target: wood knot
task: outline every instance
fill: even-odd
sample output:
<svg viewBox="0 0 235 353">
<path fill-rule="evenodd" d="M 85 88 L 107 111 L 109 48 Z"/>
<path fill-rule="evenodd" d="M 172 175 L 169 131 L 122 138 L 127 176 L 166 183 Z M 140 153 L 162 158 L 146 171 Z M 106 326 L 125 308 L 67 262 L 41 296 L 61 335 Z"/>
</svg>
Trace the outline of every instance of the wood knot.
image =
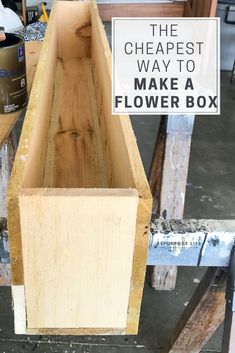
<svg viewBox="0 0 235 353">
<path fill-rule="evenodd" d="M 73 139 L 77 139 L 79 136 L 80 135 L 78 131 L 77 130 L 73 130 L 72 132 L 71 130 L 71 135 Z"/>
<path fill-rule="evenodd" d="M 76 35 L 82 38 L 90 38 L 91 36 L 91 26 L 90 24 L 86 24 L 76 29 L 75 34 L 76 32 Z"/>
</svg>

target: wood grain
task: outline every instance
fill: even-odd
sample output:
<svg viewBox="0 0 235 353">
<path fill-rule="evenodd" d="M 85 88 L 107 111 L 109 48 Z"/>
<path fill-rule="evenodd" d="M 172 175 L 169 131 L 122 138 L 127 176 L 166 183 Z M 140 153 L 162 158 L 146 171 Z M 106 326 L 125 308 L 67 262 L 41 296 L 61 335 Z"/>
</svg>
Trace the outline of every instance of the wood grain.
<svg viewBox="0 0 235 353">
<path fill-rule="evenodd" d="M 179 132 L 176 124 L 176 129 L 167 134 L 165 146 L 165 153 L 162 176 L 162 181 L 160 197 L 160 208 L 159 210 L 160 216 L 166 219 L 182 219 L 183 216 L 188 169 L 191 144 L 191 132 L 190 134 Z M 174 266 L 154 266 L 152 273 L 152 287 L 156 290 L 172 290 L 175 288 L 177 276 L 177 268 Z M 187 122 L 188 117 L 180 117 Z M 154 158 L 159 157 L 156 150 Z"/>
<path fill-rule="evenodd" d="M 16 146 L 14 135 L 10 133 L 15 123 L 21 112 L 17 112 L 12 114 L 2 115 L 0 117 L 0 182 L 0 217 L 6 217 L 6 193 L 13 162 L 15 156 Z M 42 43 L 37 41 L 33 42 L 25 42 L 26 58 L 27 84 L 29 95 L 31 90 L 38 60 Z M 11 271 L 11 265 L 8 263 L 0 263 L 0 286 L 6 286 L 10 285 L 12 280 Z"/>
<path fill-rule="evenodd" d="M 107 186 L 106 174 L 106 170 L 103 153 L 101 135 L 98 118 L 98 112 L 92 73 L 91 58 L 83 59 L 58 59 L 57 66 L 56 81 L 52 109 L 48 140 L 47 157 L 45 170 L 44 187 L 91 188 L 93 187 L 100 188 Z"/>
<path fill-rule="evenodd" d="M 121 335 L 125 334 L 125 328 L 122 329 L 118 328 L 74 328 L 76 329 L 70 328 L 56 328 L 58 329 L 53 328 L 43 329 L 44 328 L 36 329 L 31 329 L 27 328 L 25 331 L 25 334 L 32 335 L 67 335 L 65 336 L 72 335 L 93 335 L 97 336 L 102 335 Z"/>
<path fill-rule="evenodd" d="M 30 190 L 23 189 L 20 196 L 21 223 L 27 311 L 27 322 L 28 328 L 90 328 L 114 327 L 125 328 L 126 324 L 132 266 L 132 260 L 134 244 L 138 195 L 135 190 L 107 189 L 100 190 L 96 189 L 60 189 Z M 90 209 L 95 218 L 92 222 Z"/>
<path fill-rule="evenodd" d="M 172 336 L 170 346 L 168 350 L 169 353 L 199 353 L 208 340 L 216 330 L 219 324 L 223 322 L 225 313 L 225 293 L 226 273 L 220 270 L 218 272 L 216 268 L 209 268 L 201 281 L 183 313 L 176 327 Z"/>
<path fill-rule="evenodd" d="M 150 172 L 148 178 L 151 191 L 153 198 L 153 205 L 152 214 L 159 217 L 160 209 L 160 199 L 162 183 L 163 169 L 165 153 L 166 138 L 167 120 L 165 117 L 161 117 L 161 119 L 157 138 L 155 144 L 152 161 L 151 162 Z"/>
<path fill-rule="evenodd" d="M 140 3 L 130 4 L 132 3 L 126 4 L 120 4 L 116 3 L 108 4 L 98 4 L 99 13 L 103 21 L 110 21 L 112 17 L 182 17 L 184 12 L 184 1 L 167 4 Z"/>
<path fill-rule="evenodd" d="M 46 35 L 43 43 L 39 61 L 35 75 L 34 82 L 31 92 L 20 140 L 13 167 L 7 195 L 8 221 L 12 275 L 13 284 L 21 285 L 24 284 L 21 238 L 19 211 L 18 195 L 24 181 L 28 180 L 28 184 L 33 185 L 38 182 L 42 183 L 42 177 L 44 173 L 44 167 L 40 162 L 45 159 L 45 146 L 46 132 L 48 128 L 48 121 L 44 118 L 49 115 L 53 93 L 53 86 L 55 70 L 57 39 L 55 28 L 55 17 L 53 12 L 50 17 L 50 23 L 48 26 Z"/>
<path fill-rule="evenodd" d="M 84 29 L 90 28 L 90 6 L 89 1 L 84 2 L 80 2 L 70 1 L 65 6 L 62 1 L 61 6 L 56 6 L 57 18 L 56 27 L 57 25 L 58 41 L 58 58 L 71 58 L 90 57 L 90 45 L 91 39 L 88 31 Z"/>
</svg>

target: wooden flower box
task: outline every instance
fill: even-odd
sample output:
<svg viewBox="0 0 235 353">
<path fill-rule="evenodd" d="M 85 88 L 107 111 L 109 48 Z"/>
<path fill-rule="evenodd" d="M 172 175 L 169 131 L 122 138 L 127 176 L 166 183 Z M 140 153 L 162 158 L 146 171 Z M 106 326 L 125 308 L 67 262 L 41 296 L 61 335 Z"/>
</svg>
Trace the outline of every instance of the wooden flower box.
<svg viewBox="0 0 235 353">
<path fill-rule="evenodd" d="M 13 280 L 12 288 L 14 303 L 16 333 L 41 334 L 137 334 L 139 315 L 144 282 L 151 210 L 151 197 L 130 121 L 128 116 L 111 116 L 111 53 L 95 2 L 59 1 L 54 4 L 38 65 L 8 191 L 8 222 Z"/>
</svg>

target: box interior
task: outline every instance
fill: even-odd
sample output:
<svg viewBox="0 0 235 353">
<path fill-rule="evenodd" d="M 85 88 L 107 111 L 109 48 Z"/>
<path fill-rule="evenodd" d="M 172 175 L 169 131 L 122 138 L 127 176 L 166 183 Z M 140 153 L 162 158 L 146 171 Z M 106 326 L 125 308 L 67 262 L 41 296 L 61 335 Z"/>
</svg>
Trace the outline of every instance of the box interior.
<svg viewBox="0 0 235 353">
<path fill-rule="evenodd" d="M 43 72 L 37 74 L 42 79 L 41 90 L 37 105 L 36 124 L 29 150 L 26 172 L 23 184 L 23 188 L 36 188 L 41 187 L 50 188 L 134 188 L 135 186 L 133 174 L 128 155 L 121 119 L 130 119 L 127 117 L 111 116 L 111 79 L 110 56 L 107 38 L 100 22 L 100 19 L 92 4 L 88 2 L 70 2 L 60 1 L 55 4 L 54 15 L 49 24 L 41 58 L 45 60 L 45 67 Z"/>
</svg>

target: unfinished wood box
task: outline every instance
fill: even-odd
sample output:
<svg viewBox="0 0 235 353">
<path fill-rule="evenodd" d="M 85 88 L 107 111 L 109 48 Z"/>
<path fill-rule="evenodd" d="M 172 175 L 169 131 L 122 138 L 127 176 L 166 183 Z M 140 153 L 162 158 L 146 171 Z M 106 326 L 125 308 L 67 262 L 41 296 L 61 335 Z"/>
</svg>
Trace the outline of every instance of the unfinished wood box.
<svg viewBox="0 0 235 353">
<path fill-rule="evenodd" d="M 8 221 L 13 279 L 12 289 L 14 304 L 16 333 L 49 334 L 137 334 L 139 315 L 145 274 L 149 224 L 151 211 L 151 197 L 130 121 L 128 116 L 111 116 L 111 53 L 95 2 L 71 2 L 61 1 L 54 4 L 39 61 L 8 191 Z"/>
</svg>

